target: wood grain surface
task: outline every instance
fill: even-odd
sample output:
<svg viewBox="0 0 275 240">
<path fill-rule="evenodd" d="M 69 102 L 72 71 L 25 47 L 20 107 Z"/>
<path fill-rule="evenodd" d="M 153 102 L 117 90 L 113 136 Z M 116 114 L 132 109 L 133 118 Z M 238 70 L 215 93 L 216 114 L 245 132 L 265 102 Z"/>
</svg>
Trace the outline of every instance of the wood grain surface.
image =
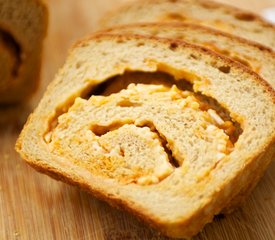
<svg viewBox="0 0 275 240">
<path fill-rule="evenodd" d="M 0 234 L 0 239 L 77 239 L 81 240 L 90 239 L 166 239 L 144 225 L 127 213 L 119 211 L 96 199 L 90 195 L 78 189 L 54 180 L 44 175 L 38 173 L 22 161 L 14 149 L 14 143 L 28 114 L 38 102 L 49 81 L 53 79 L 54 75 L 64 62 L 69 46 L 77 39 L 90 33 L 95 29 L 98 19 L 107 11 L 126 0 L 48 0 L 50 19 L 48 35 L 45 45 L 42 74 L 41 72 L 42 81 L 40 89 L 29 104 L 18 106 L 14 109 L 6 108 L 0 108 Z M 217 217 L 212 224 L 208 224 L 201 233 L 193 239 L 198 240 L 216 240 L 221 239 L 252 240 L 275 240 L 275 162 L 273 162 L 258 185 L 244 205 L 231 215 L 224 217 Z M 224 2 L 257 12 L 266 7 L 275 6 L 275 0 L 222 0 Z M 8 115 L 10 120 L 6 121 Z"/>
</svg>

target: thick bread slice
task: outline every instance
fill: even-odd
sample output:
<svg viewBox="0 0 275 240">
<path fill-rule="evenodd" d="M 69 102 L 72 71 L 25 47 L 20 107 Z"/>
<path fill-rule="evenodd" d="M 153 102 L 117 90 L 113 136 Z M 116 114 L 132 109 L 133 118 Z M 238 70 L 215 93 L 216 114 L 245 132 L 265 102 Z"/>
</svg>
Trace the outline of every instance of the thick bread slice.
<svg viewBox="0 0 275 240">
<path fill-rule="evenodd" d="M 43 2 L 39 0 L 9 0 L 0 0 L 0 61 L 1 65 L 0 72 L 1 77 L 0 82 L 0 103 L 16 103 L 29 97 L 30 95 L 38 86 L 41 61 L 42 42 L 46 34 L 48 15 L 47 9 Z"/>
<path fill-rule="evenodd" d="M 16 144 L 16 149 L 26 161 L 36 169 L 53 177 L 79 186 L 111 204 L 132 212 L 166 235 L 176 237 L 189 237 L 195 234 L 230 202 L 243 188 L 251 183 L 259 175 L 258 166 L 265 166 L 269 163 L 274 152 L 275 126 L 275 102 L 273 89 L 256 74 L 239 64 L 205 49 L 179 41 L 133 35 L 121 35 L 103 34 L 80 42 L 72 50 L 64 66 L 50 85 L 35 111 L 29 118 Z M 128 81 L 132 77 L 134 83 L 140 74 L 143 81 L 147 77 L 148 81 L 131 84 L 125 89 L 112 89 L 112 83 L 120 79 L 120 75 Z"/>
<path fill-rule="evenodd" d="M 217 29 L 263 44 L 270 48 L 275 49 L 275 27 L 258 16 L 250 12 L 238 9 L 234 7 L 223 4 L 205 0 L 138 0 L 140 1 L 131 2 L 112 12 L 104 18 L 102 20 L 102 26 L 105 27 L 134 23 L 157 22 L 169 22 L 173 21 L 186 22 L 191 22 L 211 27 Z"/>
<path fill-rule="evenodd" d="M 212 29 L 207 27 L 189 23 L 146 23 L 144 24 L 135 24 L 125 25 L 104 30 L 104 32 L 122 34 L 134 34 L 161 37 L 173 39 L 183 40 L 190 43 L 200 45 L 208 48 L 220 54 L 228 57 L 241 63 L 260 75 L 263 78 L 275 89 L 275 52 L 271 51 L 270 49 L 256 43 L 240 38 L 233 35 Z"/>
</svg>

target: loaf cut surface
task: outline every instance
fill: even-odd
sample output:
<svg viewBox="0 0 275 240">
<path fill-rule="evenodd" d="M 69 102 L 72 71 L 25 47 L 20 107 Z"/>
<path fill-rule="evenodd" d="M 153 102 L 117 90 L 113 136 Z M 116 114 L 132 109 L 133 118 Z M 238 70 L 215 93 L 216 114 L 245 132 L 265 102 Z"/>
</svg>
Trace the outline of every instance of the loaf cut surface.
<svg viewBox="0 0 275 240">
<path fill-rule="evenodd" d="M 164 22 L 189 22 L 207 26 L 245 38 L 252 41 L 255 41 L 275 50 L 275 27 L 260 17 L 250 12 L 238 9 L 227 5 L 206 0 L 140 0 L 128 3 L 107 15 L 102 20 L 102 27 L 108 27 L 133 23 Z"/>
<path fill-rule="evenodd" d="M 31 93 L 36 89 L 39 81 L 39 77 L 41 61 L 42 42 L 46 34 L 48 15 L 47 9 L 44 3 L 39 0 L 0 0 L 0 73 L 1 77 L 0 82 L 0 103 L 3 104 L 17 103 L 24 99 L 29 98 Z"/>
<path fill-rule="evenodd" d="M 38 106 L 27 122 L 16 144 L 16 149 L 27 162 L 35 168 L 53 177 L 79 186 L 111 204 L 130 211 L 167 236 L 176 237 L 189 237 L 195 234 L 218 213 L 227 206 L 242 189 L 252 183 L 262 172 L 258 166 L 267 166 L 274 151 L 275 121 L 274 91 L 256 74 L 239 64 L 205 49 L 179 41 L 133 35 L 102 34 L 82 41 L 73 48 L 65 64 L 49 87 Z"/>
</svg>

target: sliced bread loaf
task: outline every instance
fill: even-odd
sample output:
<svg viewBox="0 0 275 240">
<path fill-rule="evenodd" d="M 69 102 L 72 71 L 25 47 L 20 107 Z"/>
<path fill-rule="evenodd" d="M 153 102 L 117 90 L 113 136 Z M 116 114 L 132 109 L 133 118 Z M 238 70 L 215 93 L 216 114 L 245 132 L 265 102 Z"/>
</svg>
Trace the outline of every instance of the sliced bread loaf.
<svg viewBox="0 0 275 240">
<path fill-rule="evenodd" d="M 0 104 L 11 103 L 16 103 L 29 97 L 32 92 L 37 88 L 39 77 L 41 61 L 42 42 L 45 36 L 47 27 L 47 20 L 48 16 L 47 9 L 43 2 L 38 0 L 0 0 L 0 65 L 1 63 L 0 73 L 1 77 L 0 82 Z"/>
<path fill-rule="evenodd" d="M 274 151 L 275 127 L 275 106 L 274 91 L 256 74 L 242 65 L 206 49 L 179 41 L 133 35 L 102 34 L 79 42 L 72 50 L 64 66 L 50 85 L 38 106 L 27 122 L 16 144 L 16 149 L 27 162 L 38 170 L 60 180 L 79 186 L 113 205 L 130 211 L 166 235 L 174 237 L 189 237 L 195 234 L 238 195 L 242 189 L 251 184 L 268 164 Z"/>
<path fill-rule="evenodd" d="M 270 48 L 275 49 L 275 27 L 258 16 L 252 13 L 219 3 L 203 0 L 138 0 L 140 1 L 131 2 L 114 11 L 102 19 L 102 26 L 107 27 L 132 23 L 159 22 L 169 22 L 173 21 L 186 22 L 190 22 L 207 26 L 245 38 L 254 41 L 258 42 Z"/>
</svg>

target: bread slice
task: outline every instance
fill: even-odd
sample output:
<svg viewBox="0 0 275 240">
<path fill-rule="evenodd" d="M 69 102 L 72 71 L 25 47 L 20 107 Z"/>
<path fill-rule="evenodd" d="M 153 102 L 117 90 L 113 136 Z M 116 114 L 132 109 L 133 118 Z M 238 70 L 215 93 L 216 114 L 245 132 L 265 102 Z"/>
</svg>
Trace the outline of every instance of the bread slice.
<svg viewBox="0 0 275 240">
<path fill-rule="evenodd" d="M 0 104 L 11 103 L 16 103 L 29 97 L 32 92 L 36 89 L 38 84 L 41 61 L 42 42 L 46 34 L 48 15 L 47 9 L 43 2 L 38 0 L 14 0 L 10 1 L 4 0 L 0 0 L 0 65 L 1 63 L 0 73 L 1 77 L 0 82 Z"/>
<path fill-rule="evenodd" d="M 268 165 L 274 152 L 275 126 L 275 98 L 273 89 L 254 72 L 231 60 L 220 56 L 209 50 L 180 41 L 133 35 L 102 34 L 79 42 L 72 50 L 64 66 L 50 85 L 35 111 L 29 118 L 16 144 L 16 149 L 29 164 L 38 170 L 55 178 L 78 186 L 115 206 L 128 210 L 167 236 L 176 237 L 190 237 L 197 233 L 208 222 L 231 202 L 240 192 L 262 174 L 262 169 Z"/>
<path fill-rule="evenodd" d="M 204 26 L 188 23 L 145 23 L 143 24 L 133 24 L 125 25 L 104 30 L 103 31 L 107 33 L 128 34 L 134 34 L 161 37 L 173 39 L 183 40 L 190 43 L 200 45 L 208 48 L 220 54 L 228 57 L 239 62 L 260 75 L 264 79 L 275 89 L 275 52 L 261 45 L 235 36 L 230 34 L 215 30 Z"/>
<path fill-rule="evenodd" d="M 275 89 L 275 53 L 271 50 L 261 45 L 236 36 L 206 27 L 205 26 L 188 23 L 173 23 L 148 23 L 132 24 L 115 27 L 102 31 L 110 33 L 133 34 L 162 37 L 173 39 L 177 39 L 186 41 L 190 43 L 197 44 L 211 49 L 218 53 L 237 61 L 256 72 L 270 84 Z M 226 208 L 221 211 L 224 213 L 229 213 L 241 205 L 246 198 L 254 188 L 259 180 L 261 175 L 258 175 L 250 185 L 244 187 L 236 197 L 228 204 Z M 258 171 L 263 173 L 266 166 L 263 166 L 263 169 Z"/>
<path fill-rule="evenodd" d="M 103 27 L 107 27 L 133 23 L 158 22 L 172 22 L 170 21 L 189 22 L 204 25 L 248 39 L 263 44 L 270 48 L 275 49 L 275 27 L 258 16 L 250 12 L 238 9 L 234 7 L 223 4 L 205 0 L 141 0 L 129 3 L 114 11 L 107 15 L 101 22 Z"/>
</svg>

